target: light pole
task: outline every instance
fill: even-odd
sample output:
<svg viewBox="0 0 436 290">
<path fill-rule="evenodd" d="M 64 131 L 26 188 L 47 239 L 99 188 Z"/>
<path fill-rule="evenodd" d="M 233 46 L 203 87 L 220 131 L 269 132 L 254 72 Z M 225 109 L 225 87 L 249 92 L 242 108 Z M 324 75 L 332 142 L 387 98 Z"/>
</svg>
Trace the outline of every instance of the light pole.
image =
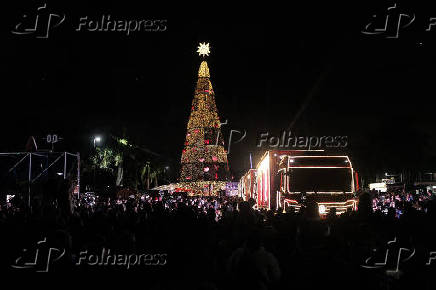
<svg viewBox="0 0 436 290">
<path fill-rule="evenodd" d="M 93 140 L 94 148 L 95 150 L 96 146 L 96 143 L 100 143 L 101 139 L 101 137 L 99 136 L 94 136 Z"/>
<path fill-rule="evenodd" d="M 99 136 L 94 136 L 93 138 L 94 152 L 96 152 L 96 143 L 100 143 L 101 141 L 101 137 Z M 94 186 L 93 190 L 95 195 L 96 191 L 96 168 L 97 164 L 94 164 L 94 172 L 93 181 L 94 184 L 93 188 Z"/>
<path fill-rule="evenodd" d="M 165 166 L 164 169 L 164 180 L 169 183 L 170 182 L 168 178 L 168 172 L 170 168 L 169 166 Z"/>
</svg>

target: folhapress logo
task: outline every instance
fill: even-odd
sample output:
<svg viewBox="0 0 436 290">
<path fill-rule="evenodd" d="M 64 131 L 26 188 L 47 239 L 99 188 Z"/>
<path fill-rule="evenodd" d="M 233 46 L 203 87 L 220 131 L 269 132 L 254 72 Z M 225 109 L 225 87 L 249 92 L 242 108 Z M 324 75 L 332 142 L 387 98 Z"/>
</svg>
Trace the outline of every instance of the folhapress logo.
<svg viewBox="0 0 436 290">
<path fill-rule="evenodd" d="M 47 4 L 43 4 L 42 6 L 38 7 L 33 15 L 28 14 L 24 14 L 21 21 L 17 24 L 11 32 L 18 35 L 32 35 L 39 38 L 47 39 L 51 30 L 56 27 L 63 23 L 65 19 L 65 14 L 50 13 L 47 9 Z"/>
<path fill-rule="evenodd" d="M 396 237 L 392 240 L 387 242 L 387 245 L 385 249 L 380 249 L 374 248 L 371 255 L 366 259 L 363 265 L 359 265 L 363 268 L 370 269 L 376 269 L 385 268 L 386 274 L 391 276 L 398 277 L 402 274 L 401 265 L 405 263 L 415 257 L 416 249 L 412 248 L 401 247 L 398 242 Z M 431 266 L 433 260 L 436 260 L 436 251 L 430 251 L 423 262 L 424 262 L 426 266 Z"/>
<path fill-rule="evenodd" d="M 28 249 L 23 249 L 21 254 L 14 262 L 11 267 L 15 269 L 31 269 L 37 272 L 48 272 L 51 264 L 57 261 L 62 258 L 65 254 L 65 249 L 52 248 L 47 246 L 47 239 L 45 238 L 42 240 L 37 242 L 36 247 L 30 250 Z"/>
<path fill-rule="evenodd" d="M 420 21 L 415 21 L 417 17 L 416 17 L 415 13 L 407 12 L 398 8 L 396 3 L 386 9 L 385 13 L 381 14 L 376 14 L 372 15 L 371 21 L 369 21 L 361 32 L 362 33 L 368 35 L 378 35 L 383 36 L 386 38 L 392 38 L 397 39 L 400 35 L 400 31 L 412 25 L 413 24 L 414 26 L 423 24 L 426 26 L 420 28 L 428 32 L 432 31 L 433 26 L 436 26 L 436 17 L 430 17 L 426 20 L 420 19 Z"/>
</svg>

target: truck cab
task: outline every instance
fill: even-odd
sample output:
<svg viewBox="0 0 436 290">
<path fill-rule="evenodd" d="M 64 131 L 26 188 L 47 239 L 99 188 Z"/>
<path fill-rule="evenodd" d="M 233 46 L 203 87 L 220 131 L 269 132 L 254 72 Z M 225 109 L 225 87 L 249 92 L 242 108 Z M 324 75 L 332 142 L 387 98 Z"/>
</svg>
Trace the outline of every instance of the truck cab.
<svg viewBox="0 0 436 290">
<path fill-rule="evenodd" d="M 310 200 L 316 203 L 321 217 L 326 216 L 333 207 L 338 215 L 348 210 L 357 210 L 357 199 L 355 196 L 357 181 L 357 174 L 354 170 L 348 156 L 342 155 L 329 154 L 321 150 L 272 150 L 266 152 L 257 166 L 256 179 L 256 192 L 257 206 L 260 208 L 273 209 L 282 208 L 286 211 L 292 208 L 297 212 Z"/>
</svg>

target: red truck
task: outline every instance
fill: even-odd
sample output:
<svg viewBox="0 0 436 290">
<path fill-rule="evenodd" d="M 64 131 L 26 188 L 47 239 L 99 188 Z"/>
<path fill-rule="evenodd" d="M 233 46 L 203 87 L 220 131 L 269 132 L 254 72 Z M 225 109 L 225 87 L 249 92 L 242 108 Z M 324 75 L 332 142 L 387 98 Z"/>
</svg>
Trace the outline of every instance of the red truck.
<svg viewBox="0 0 436 290">
<path fill-rule="evenodd" d="M 357 210 L 357 199 L 355 194 L 358 189 L 358 177 L 352 166 L 349 156 L 328 154 L 323 150 L 270 150 L 265 153 L 257 165 L 255 173 L 256 177 L 254 192 L 250 192 L 251 196 L 256 200 L 258 208 L 273 209 L 283 208 L 285 211 L 291 208 L 298 212 L 301 207 L 309 200 L 316 202 L 321 217 L 327 215 L 332 208 L 336 208 L 336 213 L 340 214 L 348 210 Z"/>
<path fill-rule="evenodd" d="M 239 196 L 243 198 L 243 200 L 247 201 L 251 198 L 256 198 L 256 194 L 255 196 L 256 190 L 256 169 L 250 169 L 246 174 L 241 177 L 238 188 L 239 192 Z"/>
</svg>

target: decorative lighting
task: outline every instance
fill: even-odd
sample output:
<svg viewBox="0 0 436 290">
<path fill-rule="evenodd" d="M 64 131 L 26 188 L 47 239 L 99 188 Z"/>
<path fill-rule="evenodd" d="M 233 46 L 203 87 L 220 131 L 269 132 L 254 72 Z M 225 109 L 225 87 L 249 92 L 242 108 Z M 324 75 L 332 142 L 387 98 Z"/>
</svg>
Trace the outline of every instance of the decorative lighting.
<svg viewBox="0 0 436 290">
<path fill-rule="evenodd" d="M 198 78 L 192 103 L 190 116 L 188 121 L 186 137 L 182 152 L 180 182 L 187 181 L 195 188 L 199 187 L 194 183 L 201 182 L 208 182 L 209 185 L 220 180 L 226 180 L 228 169 L 227 154 L 224 148 L 224 142 L 220 128 L 220 122 L 216 106 L 213 88 L 210 79 L 210 75 L 208 65 L 206 61 L 202 61 L 198 71 Z M 209 55 L 210 51 L 208 43 L 200 43 L 197 53 L 201 56 Z M 206 176 L 204 172 L 210 172 Z"/>
<path fill-rule="evenodd" d="M 209 43 L 200 43 L 198 47 L 198 50 L 197 51 L 199 55 L 204 57 L 205 56 L 209 56 L 210 50 Z"/>
</svg>

